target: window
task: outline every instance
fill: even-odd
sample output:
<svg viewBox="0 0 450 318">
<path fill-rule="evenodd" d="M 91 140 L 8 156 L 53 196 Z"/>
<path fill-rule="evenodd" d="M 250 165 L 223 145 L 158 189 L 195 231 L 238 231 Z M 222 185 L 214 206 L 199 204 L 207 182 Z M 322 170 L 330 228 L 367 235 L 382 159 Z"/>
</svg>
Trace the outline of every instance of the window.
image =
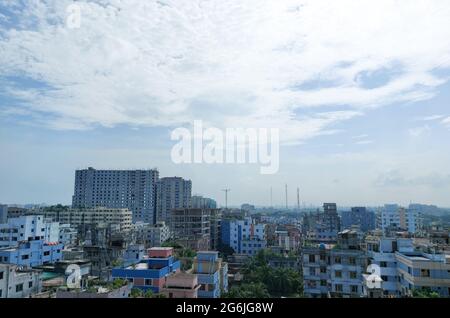
<svg viewBox="0 0 450 318">
<path fill-rule="evenodd" d="M 50 255 L 50 251 L 46 251 L 42 254 L 45 256 L 49 256 Z"/>
<path fill-rule="evenodd" d="M 145 279 L 145 285 L 147 286 L 151 286 L 152 284 L 152 279 Z"/>
<path fill-rule="evenodd" d="M 343 290 L 343 288 L 341 284 L 336 284 L 335 287 L 335 291 L 338 292 L 342 292 Z"/>
<path fill-rule="evenodd" d="M 355 265 L 356 263 L 356 259 L 354 257 L 350 257 L 349 260 L 349 264 L 351 265 Z"/>
<path fill-rule="evenodd" d="M 31 280 L 28 285 L 29 288 L 32 288 L 33 287 L 33 283 Z"/>
<path fill-rule="evenodd" d="M 353 271 L 349 272 L 349 275 L 350 279 L 356 279 L 357 277 L 357 273 Z"/>
<path fill-rule="evenodd" d="M 335 271 L 335 277 L 337 278 L 341 278 L 342 276 L 342 271 Z"/>
<path fill-rule="evenodd" d="M 430 277 L 430 270 L 428 269 L 421 269 L 421 277 Z"/>
<path fill-rule="evenodd" d="M 336 264 L 340 264 L 341 262 L 341 257 L 335 257 L 335 259 L 334 259 Z"/>
<path fill-rule="evenodd" d="M 384 268 L 387 267 L 387 262 L 382 262 L 384 261 L 380 262 L 380 267 Z"/>
<path fill-rule="evenodd" d="M 21 259 L 24 260 L 25 260 L 29 259 L 29 255 L 22 255 Z"/>
<path fill-rule="evenodd" d="M 354 293 L 358 293 L 358 286 L 356 285 L 351 285 L 351 292 Z"/>
<path fill-rule="evenodd" d="M 2 280 L 4 276 L 4 273 L 2 272 L 0 272 L 0 280 Z"/>
<path fill-rule="evenodd" d="M 309 255 L 309 262 L 311 263 L 315 263 L 315 255 Z"/>
<path fill-rule="evenodd" d="M 23 290 L 23 283 L 21 284 L 16 285 L 16 292 L 22 292 Z"/>
<path fill-rule="evenodd" d="M 320 273 L 326 273 L 327 272 L 326 267 L 320 267 Z"/>
<path fill-rule="evenodd" d="M 320 286 L 327 286 L 327 281 L 325 280 L 321 280 L 320 282 Z"/>
<path fill-rule="evenodd" d="M 387 282 L 388 280 L 388 276 L 382 275 L 381 278 L 384 282 Z"/>
</svg>

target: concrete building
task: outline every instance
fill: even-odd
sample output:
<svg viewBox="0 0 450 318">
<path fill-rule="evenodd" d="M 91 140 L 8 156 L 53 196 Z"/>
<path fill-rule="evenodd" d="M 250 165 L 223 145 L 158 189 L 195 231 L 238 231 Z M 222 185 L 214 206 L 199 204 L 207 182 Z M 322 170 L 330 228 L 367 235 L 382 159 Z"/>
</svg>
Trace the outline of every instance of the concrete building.
<svg viewBox="0 0 450 318">
<path fill-rule="evenodd" d="M 340 231 L 340 218 L 337 212 L 337 208 L 335 203 L 324 203 L 323 208 L 323 212 L 311 213 L 305 216 L 303 220 L 303 227 L 302 231 L 306 234 L 306 240 L 314 243 L 318 243 L 331 244 L 336 243 L 337 239 L 338 232 Z"/>
<path fill-rule="evenodd" d="M 422 220 L 421 211 L 417 209 L 406 209 L 395 204 L 386 204 L 382 210 L 381 215 L 381 221 L 382 229 L 386 231 L 392 228 L 404 230 L 410 233 L 417 233 L 421 230 L 422 226 Z"/>
<path fill-rule="evenodd" d="M 363 250 L 360 249 L 359 240 L 355 231 L 350 231 L 346 230 L 338 234 L 338 245 L 327 245 L 322 243 L 317 246 L 304 248 L 302 260 L 303 264 L 304 286 L 304 293 L 307 297 L 318 298 L 324 298 L 328 297 L 339 298 L 350 298 L 360 297 L 363 292 L 362 279 L 367 267 L 367 258 Z"/>
<path fill-rule="evenodd" d="M 0 298 L 26 298 L 30 297 L 35 294 L 40 293 L 42 289 L 42 285 L 41 274 L 39 271 L 30 269 L 24 269 L 23 267 L 11 264 L 0 264 Z"/>
<path fill-rule="evenodd" d="M 75 186 L 72 204 L 72 208 L 94 208 L 101 207 L 125 209 L 132 211 L 133 218 L 133 222 L 141 221 L 152 224 L 155 222 L 156 194 L 156 183 L 159 177 L 158 170 L 97 170 L 92 168 L 81 170 L 77 170 L 75 174 Z"/>
<path fill-rule="evenodd" d="M 148 258 L 145 258 L 134 264 L 123 267 L 117 267 L 112 270 L 112 276 L 114 279 L 121 278 L 129 281 L 136 288 L 138 288 L 145 292 L 149 290 L 155 293 L 159 293 L 165 285 L 167 277 L 173 273 L 179 272 L 180 266 L 180 262 L 173 257 L 173 248 L 154 247 L 148 250 Z"/>
<path fill-rule="evenodd" d="M 198 291 L 201 285 L 198 282 L 198 275 L 192 274 L 179 272 L 171 275 L 167 277 L 164 287 L 160 291 L 160 293 L 165 295 L 168 298 L 198 298 Z"/>
<path fill-rule="evenodd" d="M 55 222 L 50 222 L 44 219 L 43 215 L 32 215 L 28 216 L 22 216 L 15 218 L 9 218 L 6 223 L 0 224 L 0 247 L 11 247 L 16 246 L 21 242 L 26 242 L 38 240 L 51 243 L 58 242 L 59 240 L 59 223 Z"/>
<path fill-rule="evenodd" d="M 214 251 L 202 251 L 197 253 L 197 256 L 194 260 L 193 268 L 194 267 L 193 273 L 197 275 L 200 286 L 198 293 L 198 298 L 220 298 L 222 294 L 228 291 L 228 264 L 218 257 L 218 252 Z"/>
<path fill-rule="evenodd" d="M 350 211 L 343 211 L 341 215 L 341 226 L 342 230 L 347 229 L 357 228 L 363 232 L 367 232 L 376 229 L 376 217 L 374 211 L 369 211 L 364 207 L 352 207 Z"/>
<path fill-rule="evenodd" d="M 170 225 L 172 236 L 175 240 L 184 246 L 197 251 L 200 250 L 208 250 L 210 246 L 210 234 L 211 226 L 210 222 L 211 216 L 211 209 L 201 209 L 186 208 L 173 210 L 171 214 L 172 216 Z"/>
<path fill-rule="evenodd" d="M 162 245 L 165 242 L 170 239 L 171 235 L 170 229 L 168 225 L 163 221 L 159 222 L 158 222 L 154 225 L 152 225 L 148 228 L 147 233 L 147 239 L 149 246 L 153 247 L 157 247 Z"/>
<path fill-rule="evenodd" d="M 399 277 L 400 292 L 401 296 L 412 296 L 414 291 L 427 289 L 438 294 L 442 297 L 446 298 L 450 297 L 450 255 L 442 254 L 431 254 L 420 251 L 415 251 L 413 252 L 396 252 L 395 257 L 397 264 L 397 269 Z"/>
<path fill-rule="evenodd" d="M 211 214 L 210 219 L 210 245 L 209 249 L 212 250 L 217 250 L 219 247 L 221 239 L 220 237 L 221 235 L 221 229 L 222 213 L 220 209 L 209 209 Z"/>
<path fill-rule="evenodd" d="M 64 245 L 65 248 L 69 248 L 73 247 L 77 245 L 78 233 L 77 229 L 73 227 L 69 224 L 60 224 L 59 227 L 59 242 Z"/>
<path fill-rule="evenodd" d="M 63 245 L 58 243 L 46 243 L 42 240 L 36 240 L 32 241 L 19 243 L 17 246 L 0 248 L 0 263 L 7 263 L 22 266 L 30 267 L 53 263 L 62 259 L 62 253 Z"/>
<path fill-rule="evenodd" d="M 364 247 L 370 263 L 379 266 L 380 271 L 379 275 L 381 279 L 380 284 L 381 297 L 400 297 L 400 292 L 398 286 L 399 278 L 397 268 L 397 261 L 395 255 L 396 252 L 407 253 L 414 251 L 414 248 L 412 239 L 406 238 L 389 238 L 377 236 L 368 236 L 365 240 Z M 366 288 L 369 290 L 372 288 Z"/>
<path fill-rule="evenodd" d="M 222 220 L 221 225 L 221 236 L 222 244 L 229 246 L 238 254 L 246 254 L 252 256 L 256 255 L 261 250 L 267 247 L 266 232 L 266 224 L 261 223 L 257 224 L 251 217 L 246 217 L 242 220 Z"/>
<path fill-rule="evenodd" d="M 126 232 L 130 231 L 132 227 L 132 212 L 126 208 L 114 208 L 96 207 L 98 208 L 70 209 L 63 211 L 50 211 L 52 210 L 38 211 L 42 213 L 46 219 L 51 219 L 60 223 L 61 224 L 70 224 L 71 227 L 75 227 L 77 228 L 85 226 L 101 224 L 105 226 L 113 225 L 117 225 L 119 231 Z"/>
<path fill-rule="evenodd" d="M 275 230 L 276 244 L 285 253 L 294 252 L 298 252 L 301 244 L 301 234 L 299 229 L 293 226 L 281 226 Z"/>
<path fill-rule="evenodd" d="M 192 182 L 179 177 L 166 177 L 159 180 L 156 185 L 156 220 L 161 221 L 170 222 L 171 218 L 171 211 L 175 209 L 188 208 L 191 206 L 191 202 Z"/>
<path fill-rule="evenodd" d="M 216 209 L 217 207 L 217 203 L 215 200 L 201 196 L 192 196 L 191 201 L 191 208 L 199 208 Z"/>
</svg>

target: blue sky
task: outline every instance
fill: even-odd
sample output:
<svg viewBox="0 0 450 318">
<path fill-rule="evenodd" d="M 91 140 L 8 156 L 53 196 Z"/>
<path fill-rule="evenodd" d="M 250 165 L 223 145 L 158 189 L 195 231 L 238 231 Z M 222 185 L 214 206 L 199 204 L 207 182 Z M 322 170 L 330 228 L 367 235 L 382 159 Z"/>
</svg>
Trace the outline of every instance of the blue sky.
<svg viewBox="0 0 450 318">
<path fill-rule="evenodd" d="M 276 1 L 165 1 L 163 6 L 160 1 L 79 1 L 81 20 L 80 29 L 71 29 L 66 26 L 68 0 L 0 1 L 0 161 L 0 203 L 56 202 L 71 203 L 74 169 L 92 166 L 99 168 L 159 168 L 161 176 L 182 176 L 192 180 L 194 192 L 215 198 L 223 204 L 223 187 L 231 188 L 231 204 L 252 203 L 267 206 L 271 185 L 274 189 L 274 201 L 283 204 L 285 182 L 290 187 L 289 202 L 295 203 L 295 187 L 300 186 L 303 203 L 314 204 L 330 201 L 343 205 L 374 205 L 392 202 L 407 204 L 411 201 L 450 206 L 450 146 L 450 3 L 441 0 L 425 1 L 318 1 L 296 0 Z M 281 148 L 279 173 L 267 176 L 261 175 L 257 165 L 174 165 L 170 158 L 170 132 L 177 127 L 189 127 L 194 120 L 203 120 L 206 125 L 224 129 L 228 127 L 280 127 Z"/>
</svg>

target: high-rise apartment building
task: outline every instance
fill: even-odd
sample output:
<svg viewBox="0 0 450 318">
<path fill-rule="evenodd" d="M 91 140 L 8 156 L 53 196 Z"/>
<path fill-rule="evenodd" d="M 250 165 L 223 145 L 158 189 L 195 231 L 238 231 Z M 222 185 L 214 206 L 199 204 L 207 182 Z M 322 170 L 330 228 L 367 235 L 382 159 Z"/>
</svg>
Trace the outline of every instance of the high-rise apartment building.
<svg viewBox="0 0 450 318">
<path fill-rule="evenodd" d="M 95 208 L 99 207 L 116 208 L 128 208 L 133 214 L 133 222 L 141 221 L 154 224 L 155 220 L 155 209 L 156 183 L 159 177 L 159 172 L 156 170 L 97 170 L 93 168 L 87 168 L 89 169 L 77 170 L 75 174 L 75 187 L 72 204 L 72 208 Z"/>
<path fill-rule="evenodd" d="M 156 217 L 157 221 L 162 221 L 169 222 L 171 219 L 171 211 L 175 209 L 187 208 L 191 206 L 191 202 L 192 182 L 179 177 L 168 177 L 166 178 L 161 178 L 156 185 Z"/>
</svg>

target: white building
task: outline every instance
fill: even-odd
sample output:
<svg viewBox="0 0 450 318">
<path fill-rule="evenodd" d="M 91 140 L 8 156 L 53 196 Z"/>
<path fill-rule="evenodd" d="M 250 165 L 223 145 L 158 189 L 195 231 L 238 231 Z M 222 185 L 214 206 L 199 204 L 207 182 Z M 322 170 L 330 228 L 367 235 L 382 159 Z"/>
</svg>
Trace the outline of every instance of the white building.
<svg viewBox="0 0 450 318">
<path fill-rule="evenodd" d="M 56 211 L 42 210 L 35 213 L 42 213 L 45 217 L 61 224 L 70 224 L 71 227 L 76 227 L 84 225 L 90 225 L 94 224 L 97 225 L 101 224 L 106 225 L 117 225 L 120 231 L 130 231 L 132 226 L 132 213 L 129 209 L 123 208 L 111 208 L 97 207 L 99 208 L 72 209 L 61 211 Z"/>
<path fill-rule="evenodd" d="M 164 222 L 158 222 L 155 224 L 151 224 L 139 222 L 134 224 L 133 223 L 133 228 L 132 232 L 135 237 L 135 241 L 144 244 L 148 247 L 159 247 L 166 241 L 170 239 L 171 233 L 168 225 Z"/>
<path fill-rule="evenodd" d="M 66 248 L 74 247 L 77 243 L 78 233 L 77 229 L 73 227 L 69 224 L 60 224 L 59 229 L 59 242 L 63 244 Z"/>
<path fill-rule="evenodd" d="M 7 223 L 0 224 L 0 247 L 5 247 L 16 246 L 19 242 L 41 240 L 48 243 L 54 243 L 59 241 L 59 222 L 48 222 L 45 220 L 43 215 L 29 215 L 27 216 L 23 216 L 16 218 L 10 218 Z"/>
<path fill-rule="evenodd" d="M 256 255 L 259 250 L 266 248 L 267 244 L 266 235 L 266 224 L 261 223 L 257 224 L 251 217 L 247 217 L 242 220 L 222 220 L 221 224 L 222 238 L 222 243 L 231 247 L 236 253 L 241 254 Z"/>
<path fill-rule="evenodd" d="M 382 210 L 381 215 L 381 225 L 383 230 L 390 228 L 397 228 L 402 229 L 411 233 L 415 233 L 419 232 L 422 226 L 422 221 L 421 212 L 416 209 L 406 209 L 395 204 L 386 204 Z"/>
<path fill-rule="evenodd" d="M 27 298 L 33 295 L 41 292 L 42 286 L 42 282 L 40 272 L 35 270 L 24 269 L 15 265 L 9 264 L 0 264 L 0 298 Z"/>
<path fill-rule="evenodd" d="M 170 222 L 171 218 L 170 212 L 175 209 L 185 208 L 189 208 L 191 205 L 192 182 L 179 177 L 169 177 L 165 178 L 161 178 L 156 185 L 156 221 L 161 221 Z"/>
</svg>

